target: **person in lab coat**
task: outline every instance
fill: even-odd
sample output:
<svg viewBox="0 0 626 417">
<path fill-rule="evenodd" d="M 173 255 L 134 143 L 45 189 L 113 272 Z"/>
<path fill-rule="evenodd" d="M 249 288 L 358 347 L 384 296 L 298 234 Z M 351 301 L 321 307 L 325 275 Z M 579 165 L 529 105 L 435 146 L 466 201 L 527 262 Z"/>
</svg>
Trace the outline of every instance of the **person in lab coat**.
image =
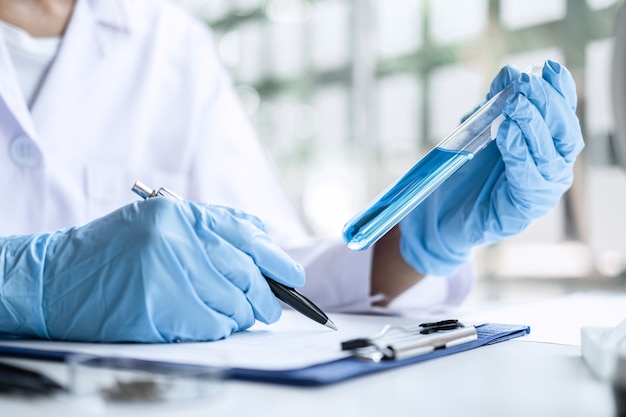
<svg viewBox="0 0 626 417">
<path fill-rule="evenodd" d="M 4 198 L 0 215 L 0 334 L 61 340 L 163 342 L 219 339 L 251 326 L 257 320 L 270 323 L 278 319 L 282 310 L 262 275 L 301 289 L 322 308 L 332 311 L 365 311 L 375 304 L 384 306 L 408 289 L 421 296 L 414 304 L 427 309 L 460 304 L 472 286 L 471 251 L 474 246 L 496 241 L 516 233 L 555 206 L 572 181 L 572 164 L 584 145 L 575 113 L 576 91 L 569 72 L 558 63 L 547 61 L 541 77 L 530 77 L 508 66 L 493 80 L 488 98 L 512 82 L 519 94 L 506 105 L 496 140 L 368 251 L 351 251 L 341 242 L 315 240 L 309 236 L 294 211 L 238 101 L 229 77 L 218 59 L 209 29 L 172 3 L 156 0 L 0 0 L 0 190 Z M 129 189 L 137 178 L 155 187 L 165 186 L 187 198 L 182 201 L 158 197 L 139 202 Z"/>
</svg>

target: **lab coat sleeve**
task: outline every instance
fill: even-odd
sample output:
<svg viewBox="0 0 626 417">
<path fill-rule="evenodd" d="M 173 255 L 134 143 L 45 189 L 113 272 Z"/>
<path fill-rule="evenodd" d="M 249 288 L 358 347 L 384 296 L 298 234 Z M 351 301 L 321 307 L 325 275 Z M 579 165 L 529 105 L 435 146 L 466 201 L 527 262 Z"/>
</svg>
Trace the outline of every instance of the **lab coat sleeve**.
<svg viewBox="0 0 626 417">
<path fill-rule="evenodd" d="M 347 248 L 343 242 L 337 240 L 319 241 L 314 244 L 302 247 L 288 248 L 287 251 L 291 256 L 305 267 L 306 275 L 306 284 L 300 291 L 325 310 L 339 312 L 361 312 L 370 310 L 372 303 L 376 298 L 370 296 L 370 281 L 372 250 L 354 251 Z"/>
</svg>

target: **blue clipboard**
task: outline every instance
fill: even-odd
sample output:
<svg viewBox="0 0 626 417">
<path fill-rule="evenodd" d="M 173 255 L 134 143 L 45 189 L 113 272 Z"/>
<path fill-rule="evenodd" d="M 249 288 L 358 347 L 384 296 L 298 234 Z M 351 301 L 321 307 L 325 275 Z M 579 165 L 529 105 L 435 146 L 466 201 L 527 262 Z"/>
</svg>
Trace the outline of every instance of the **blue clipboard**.
<svg viewBox="0 0 626 417">
<path fill-rule="evenodd" d="M 476 326 L 477 339 L 469 342 L 435 350 L 429 353 L 398 360 L 374 362 L 365 361 L 352 357 L 348 357 L 324 363 L 297 369 L 281 370 L 264 370 L 240 368 L 233 368 L 228 371 L 227 377 L 231 379 L 288 385 L 307 386 L 321 386 L 335 383 L 366 375 L 430 360 L 501 342 L 526 335 L 530 332 L 530 326 L 487 323 Z M 67 356 L 76 352 L 42 350 L 4 345 L 0 345 L 0 357 L 7 357 L 64 362 Z M 169 365 L 179 367 L 193 367 L 193 365 L 169 364 L 165 362 L 154 362 L 142 360 L 137 361 L 149 364 Z"/>
<path fill-rule="evenodd" d="M 426 354 L 400 360 L 375 362 L 370 362 L 350 357 L 330 362 L 299 369 L 275 371 L 264 371 L 236 368 L 232 370 L 234 378 L 243 380 L 305 386 L 315 386 L 331 384 L 366 375 L 430 360 L 497 343 L 526 335 L 530 332 L 530 326 L 486 323 L 476 326 L 477 337 L 474 341 L 442 349 L 435 350 Z"/>
</svg>

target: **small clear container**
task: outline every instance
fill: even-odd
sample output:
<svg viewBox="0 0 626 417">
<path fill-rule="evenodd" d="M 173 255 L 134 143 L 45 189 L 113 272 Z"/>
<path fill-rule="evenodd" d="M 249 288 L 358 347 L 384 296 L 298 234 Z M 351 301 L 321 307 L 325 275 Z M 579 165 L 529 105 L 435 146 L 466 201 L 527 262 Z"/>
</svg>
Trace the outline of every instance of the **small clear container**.
<svg viewBox="0 0 626 417">
<path fill-rule="evenodd" d="M 201 366 L 194 366 L 153 362 L 120 357 L 98 357 L 89 355 L 75 354 L 67 358 L 68 370 L 68 391 L 71 396 L 82 401 L 89 401 L 111 405 L 125 405 L 176 404 L 212 400 L 223 388 L 228 371 L 224 368 Z"/>
<path fill-rule="evenodd" d="M 404 174 L 367 205 L 345 224 L 343 231 L 344 241 L 350 249 L 358 250 L 367 249 L 398 223 L 422 202 L 447 179 L 484 148 L 495 138 L 499 127 L 503 120 L 502 109 L 505 101 L 515 94 L 514 87 L 509 85 L 490 99 L 448 136 L 423 157 Z M 542 67 L 534 65 L 524 72 L 541 77 Z"/>
</svg>

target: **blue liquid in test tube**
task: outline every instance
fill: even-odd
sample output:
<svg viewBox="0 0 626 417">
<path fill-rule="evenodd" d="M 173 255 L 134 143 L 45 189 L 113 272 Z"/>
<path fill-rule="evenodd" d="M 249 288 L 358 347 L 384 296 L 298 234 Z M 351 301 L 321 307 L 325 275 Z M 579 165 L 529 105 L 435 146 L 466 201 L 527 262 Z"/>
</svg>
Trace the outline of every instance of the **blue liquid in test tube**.
<svg viewBox="0 0 626 417">
<path fill-rule="evenodd" d="M 447 179 L 485 147 L 495 138 L 498 129 L 503 120 L 502 109 L 504 102 L 515 94 L 514 88 L 511 84 L 489 100 L 445 139 L 430 151 L 403 175 L 345 224 L 343 231 L 344 241 L 350 249 L 359 250 L 368 248 L 398 223 Z M 525 72 L 534 75 L 541 76 L 541 67 L 533 66 Z"/>
<path fill-rule="evenodd" d="M 350 222 L 344 228 L 343 234 L 348 247 L 352 249 L 363 249 L 369 246 L 397 223 L 416 206 L 411 202 L 422 201 L 447 178 L 473 157 L 473 153 L 462 151 L 457 151 L 440 148 L 434 148 L 427 154 L 390 188 L 361 212 Z"/>
</svg>

